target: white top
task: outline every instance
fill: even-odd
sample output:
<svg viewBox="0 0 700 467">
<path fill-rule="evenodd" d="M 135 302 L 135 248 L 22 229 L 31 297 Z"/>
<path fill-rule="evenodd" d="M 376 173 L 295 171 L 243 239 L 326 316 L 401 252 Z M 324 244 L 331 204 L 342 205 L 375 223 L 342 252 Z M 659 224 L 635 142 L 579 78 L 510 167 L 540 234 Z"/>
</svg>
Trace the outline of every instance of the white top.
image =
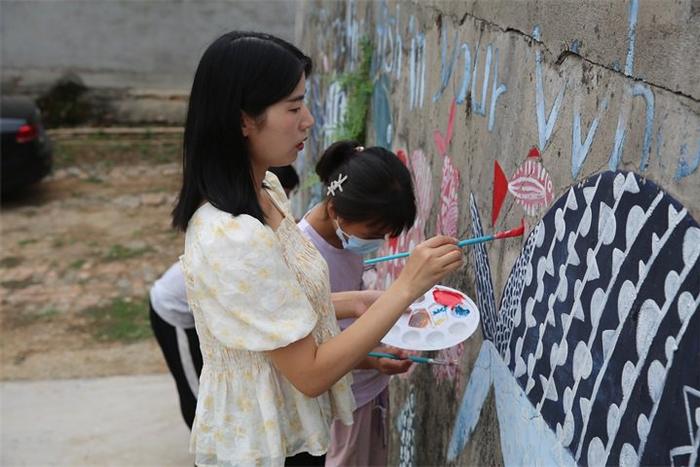
<svg viewBox="0 0 700 467">
<path fill-rule="evenodd" d="M 350 389 L 351 377 L 345 376 L 327 392 L 316 398 L 309 398 L 300 392 L 276 369 L 265 351 L 280 348 L 311 334 L 318 343 L 324 342 L 339 332 L 331 300 L 327 265 L 313 245 L 301 234 L 289 212 L 287 199 L 276 177 L 268 172 L 265 180 L 277 205 L 286 215 L 276 231 L 248 215 L 233 216 L 206 203 L 196 211 L 188 225 L 182 262 L 190 305 L 193 311 L 204 362 L 190 447 L 198 466 L 219 465 L 235 466 L 250 465 L 283 466 L 286 457 L 304 451 L 317 455 L 325 453 L 329 445 L 331 421 L 336 418 L 350 425 L 355 406 Z"/>
<path fill-rule="evenodd" d="M 155 282 L 150 291 L 150 298 L 151 304 L 155 312 L 165 321 L 172 326 L 184 329 L 190 329 L 195 327 L 194 319 L 188 305 L 186 294 L 185 281 L 183 272 L 179 262 L 174 264 Z"/>
</svg>

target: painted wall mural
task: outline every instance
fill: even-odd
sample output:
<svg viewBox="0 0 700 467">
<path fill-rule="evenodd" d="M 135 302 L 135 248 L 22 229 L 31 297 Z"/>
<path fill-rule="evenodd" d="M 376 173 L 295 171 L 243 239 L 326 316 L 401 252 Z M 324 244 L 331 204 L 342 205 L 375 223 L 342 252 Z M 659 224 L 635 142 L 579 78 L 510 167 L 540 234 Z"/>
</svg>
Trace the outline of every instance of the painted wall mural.
<svg viewBox="0 0 700 467">
<path fill-rule="evenodd" d="M 548 14 L 514 23 L 512 19 L 478 6 L 459 8 L 438 2 L 366 1 L 318 2 L 307 12 L 309 44 L 318 44 L 321 79 L 312 74 L 309 96 L 316 122 L 312 135 L 320 151 L 326 131 L 342 111 L 342 95 L 332 85 L 338 73 L 348 72 L 358 62 L 357 45 L 367 36 L 373 48 L 372 73 L 374 88 L 368 124 L 369 145 L 381 145 L 395 151 L 413 175 L 418 211 L 411 230 L 385 244 L 379 255 L 409 250 L 428 236 L 439 232 L 462 237 L 471 217 L 471 233 L 478 236 L 526 216 L 533 227 L 524 244 L 474 245 L 465 275 L 448 279 L 474 297 L 480 306 L 483 345 L 476 338 L 432 356 L 462 362 L 454 366 L 423 366 L 398 377 L 392 387 L 393 423 L 391 463 L 503 462 L 507 465 L 538 464 L 699 464 L 700 384 L 696 355 L 700 355 L 697 314 L 700 284 L 698 223 L 697 193 L 700 158 L 700 109 L 694 90 L 677 89 L 643 75 L 663 47 L 647 42 L 653 4 L 629 0 L 625 8 L 616 8 L 620 36 L 608 63 L 597 62 L 587 55 L 594 41 L 587 30 L 582 37 L 560 41 L 561 29 L 549 28 Z M 382 263 L 365 272 L 364 282 L 369 288 L 386 289 L 406 264 L 401 260 Z M 432 394 L 458 396 L 458 405 L 433 402 Z M 449 430 L 436 429 L 436 415 L 455 421 Z M 683 7 L 674 6 L 675 15 L 691 22 Z M 308 172 L 315 156 L 304 153 L 303 164 Z M 478 351 L 476 361 L 466 361 L 465 352 Z M 489 226 L 482 226 L 478 206 L 484 210 Z M 662 46 L 675 47 L 673 32 Z M 501 446 L 482 446 L 498 438 Z"/>
<path fill-rule="evenodd" d="M 498 314 L 495 310 L 488 259 L 484 249 L 473 249 L 479 271 L 477 285 L 485 340 L 464 394 L 449 446 L 448 459 L 455 460 L 477 423 L 481 406 L 492 384 L 495 391 L 504 460 L 508 465 L 531 464 L 632 465 L 649 464 L 696 465 L 700 448 L 700 368 L 696 357 L 700 354 L 700 279 L 700 228 L 684 207 L 651 181 L 629 172 L 605 172 L 576 184 L 557 201 L 532 230 L 506 284 Z M 472 196 L 473 235 L 482 233 L 480 217 Z"/>
<path fill-rule="evenodd" d="M 413 467 L 416 465 L 415 460 L 416 454 L 414 421 L 416 406 L 416 397 L 414 392 L 410 391 L 406 401 L 400 411 L 396 423 L 396 427 L 399 433 L 400 444 L 399 463 L 399 467 Z"/>
<path fill-rule="evenodd" d="M 512 194 L 528 216 L 533 216 L 542 208 L 546 207 L 552 202 L 554 195 L 553 184 L 549 174 L 542 164 L 540 152 L 536 147 L 531 147 L 526 160 L 517 168 L 509 182 L 498 160 L 494 162 L 493 198 L 492 207 L 492 225 L 495 226 L 504 201 L 508 192 Z"/>
</svg>

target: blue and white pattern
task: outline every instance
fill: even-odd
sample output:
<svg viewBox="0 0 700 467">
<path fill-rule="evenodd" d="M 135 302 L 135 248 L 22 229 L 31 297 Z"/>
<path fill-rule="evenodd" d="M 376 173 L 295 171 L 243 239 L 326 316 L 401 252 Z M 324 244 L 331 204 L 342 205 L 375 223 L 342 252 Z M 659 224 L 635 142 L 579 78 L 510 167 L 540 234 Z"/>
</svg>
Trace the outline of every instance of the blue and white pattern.
<svg viewBox="0 0 700 467">
<path fill-rule="evenodd" d="M 411 467 L 415 466 L 415 432 L 414 428 L 415 408 L 415 393 L 411 391 L 404 404 L 397 418 L 397 427 L 400 437 L 399 467 Z"/>
<path fill-rule="evenodd" d="M 558 463 L 588 465 L 697 464 L 700 441 L 700 313 L 700 229 L 687 210 L 653 183 L 627 172 L 605 172 L 575 185 L 555 203 L 530 234 L 505 286 L 495 324 L 491 314 L 482 315 L 483 329 L 497 329 L 495 336 L 488 335 L 491 356 L 491 380 L 495 386 L 505 463 L 524 463 L 526 453 L 529 462 L 546 463 L 556 458 Z M 521 410 L 521 417 L 533 416 L 544 421 L 556 438 L 557 446 L 543 442 L 528 452 L 510 452 L 505 445 L 514 442 L 505 435 L 514 418 L 503 419 L 505 410 L 526 400 L 533 412 Z M 462 449 L 478 419 L 478 409 L 469 406 L 485 392 L 473 378 L 468 383 L 448 455 L 453 460 Z M 510 383 L 497 376 L 504 365 L 523 394 L 514 398 L 513 392 L 498 389 Z M 477 278 L 480 300 L 485 282 L 491 283 L 491 278 Z M 478 262 L 489 261 L 484 252 L 475 252 Z M 472 208 L 473 223 L 479 221 L 474 202 Z M 567 454 L 551 455 L 562 447 Z"/>
</svg>

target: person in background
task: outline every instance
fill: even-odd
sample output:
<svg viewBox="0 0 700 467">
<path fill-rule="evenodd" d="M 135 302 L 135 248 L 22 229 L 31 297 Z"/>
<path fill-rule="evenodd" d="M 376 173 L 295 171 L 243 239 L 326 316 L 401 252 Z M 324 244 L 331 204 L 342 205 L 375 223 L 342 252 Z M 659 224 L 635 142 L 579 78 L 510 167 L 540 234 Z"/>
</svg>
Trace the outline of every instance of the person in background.
<svg viewBox="0 0 700 467">
<path fill-rule="evenodd" d="M 191 430 L 194 420 L 199 382 L 202 366 L 202 358 L 199 342 L 195 328 L 194 318 L 187 302 L 185 280 L 179 261 L 173 264 L 151 287 L 149 295 L 149 316 L 152 329 L 170 372 L 174 379 L 179 398 L 180 408 L 184 421 Z M 290 165 L 279 167 L 273 167 L 269 170 L 276 174 L 288 197 L 299 185 L 299 178 L 295 169 Z"/>
<path fill-rule="evenodd" d="M 376 252 L 388 236 L 397 236 L 412 226 L 415 220 L 416 206 L 410 172 L 394 153 L 380 147 L 364 148 L 356 141 L 339 141 L 328 147 L 316 165 L 316 172 L 327 189 L 327 197 L 307 213 L 298 225 L 319 251 L 329 265 L 331 292 L 362 290 L 363 256 Z M 389 375 L 405 372 L 411 365 L 411 361 L 367 357 L 352 372 L 353 379 L 352 390 L 357 407 L 353 414 L 354 423 L 349 427 L 337 420 L 332 425 L 330 446 L 325 459 L 325 466 L 354 466 L 387 465 L 387 424 Z M 354 322 L 354 317 L 339 321 L 340 329 L 344 330 Z M 403 355 L 401 350 L 381 347 L 375 351 Z"/>
</svg>

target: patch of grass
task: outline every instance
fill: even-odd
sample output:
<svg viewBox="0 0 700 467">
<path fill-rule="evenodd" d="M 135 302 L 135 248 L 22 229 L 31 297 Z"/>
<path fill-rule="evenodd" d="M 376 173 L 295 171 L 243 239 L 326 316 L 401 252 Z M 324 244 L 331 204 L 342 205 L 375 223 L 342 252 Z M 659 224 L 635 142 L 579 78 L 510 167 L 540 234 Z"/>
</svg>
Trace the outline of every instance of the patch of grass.
<svg viewBox="0 0 700 467">
<path fill-rule="evenodd" d="M 0 286 L 10 290 L 17 290 L 26 288 L 36 283 L 31 276 L 27 278 L 20 280 L 11 280 L 0 282 Z"/>
<path fill-rule="evenodd" d="M 91 175 L 85 179 L 86 182 L 94 184 L 101 184 L 105 181 L 103 179 L 95 175 Z"/>
<path fill-rule="evenodd" d="M 119 298 L 114 300 L 107 306 L 89 308 L 80 312 L 90 321 L 89 331 L 97 341 L 129 343 L 145 339 L 152 336 L 146 299 L 134 300 Z"/>
<path fill-rule="evenodd" d="M 20 257 L 9 256 L 4 258 L 0 259 L 0 267 L 5 268 L 13 268 L 19 265 L 23 262 L 24 258 Z"/>
<path fill-rule="evenodd" d="M 13 316 L 7 322 L 13 327 L 27 326 L 44 320 L 49 321 L 61 313 L 58 309 L 51 307 L 47 307 L 38 312 L 25 312 L 13 313 Z"/>
<path fill-rule="evenodd" d="M 366 36 L 360 40 L 361 56 L 359 65 L 355 71 L 343 74 L 339 78 L 340 83 L 347 93 L 347 107 L 342 124 L 335 133 L 336 139 L 352 139 L 364 144 L 366 139 L 366 126 L 371 99 L 374 87 L 371 76 L 371 66 L 373 46 L 371 42 Z"/>
<path fill-rule="evenodd" d="M 79 259 L 75 260 L 69 264 L 68 269 L 72 269 L 76 270 L 81 268 L 85 263 L 86 261 L 83 259 Z"/>
<path fill-rule="evenodd" d="M 65 241 L 63 239 L 59 238 L 55 238 L 52 242 L 52 247 L 57 248 L 63 247 L 65 245 Z"/>
<path fill-rule="evenodd" d="M 38 239 L 24 239 L 26 240 L 22 240 L 18 241 L 18 246 L 24 246 L 38 242 Z"/>
<path fill-rule="evenodd" d="M 143 134 L 130 134 L 126 135 L 99 133 L 88 135 L 71 136 L 70 138 L 55 138 L 54 143 L 54 164 L 57 169 L 74 166 L 91 166 L 96 164 L 107 165 L 108 169 L 115 165 L 126 165 L 143 162 L 153 164 L 160 164 L 180 161 L 182 149 L 182 134 L 153 134 L 148 132 Z"/>
<path fill-rule="evenodd" d="M 141 256 L 147 253 L 156 251 L 151 247 L 147 246 L 139 248 L 132 248 L 126 247 L 120 244 L 116 244 L 111 246 L 107 253 L 105 254 L 104 259 L 106 261 L 117 261 L 129 259 Z"/>
</svg>

